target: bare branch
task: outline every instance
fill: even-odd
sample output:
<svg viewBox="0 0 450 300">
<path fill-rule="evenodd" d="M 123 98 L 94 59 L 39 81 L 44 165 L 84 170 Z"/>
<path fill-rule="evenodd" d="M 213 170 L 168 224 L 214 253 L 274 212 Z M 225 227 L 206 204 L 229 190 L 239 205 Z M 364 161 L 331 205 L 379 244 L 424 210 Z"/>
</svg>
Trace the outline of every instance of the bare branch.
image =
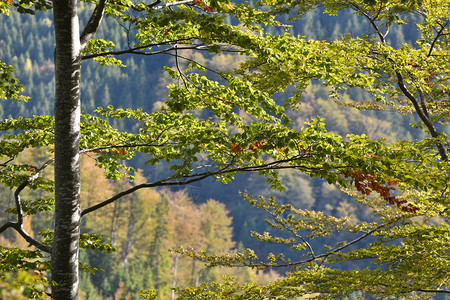
<svg viewBox="0 0 450 300">
<path fill-rule="evenodd" d="M 205 69 L 222 77 L 223 79 L 223 75 L 219 72 L 208 67 L 199 63 L 192 59 L 179 55 L 178 54 L 178 58 L 180 58 L 187 61 L 196 63 L 198 65 Z M 171 56 L 175 56 L 174 54 L 170 53 L 166 53 L 166 54 Z"/>
<path fill-rule="evenodd" d="M 15 156 L 12 157 L 5 162 L 0 164 L 0 167 L 6 167 L 8 164 L 9 163 L 15 159 Z"/>
<path fill-rule="evenodd" d="M 29 177 L 25 180 L 19 185 L 14 193 L 15 202 L 17 215 L 17 222 L 8 222 L 0 227 L 0 234 L 8 228 L 12 228 L 16 230 L 27 242 L 39 249 L 47 253 L 51 253 L 51 247 L 40 243 L 28 234 L 23 227 L 23 212 L 21 202 L 20 194 L 23 189 L 39 177 L 41 172 L 48 166 L 53 163 L 54 159 L 50 159 L 43 164 L 40 168 L 36 170 L 35 174 Z"/>
<path fill-rule="evenodd" d="M 427 116 L 427 112 L 423 111 L 417 100 L 411 92 L 407 88 L 404 82 L 403 76 L 400 72 L 396 71 L 397 81 L 399 87 L 403 94 L 410 100 L 414 107 L 419 117 L 427 128 L 430 134 L 434 138 L 438 138 L 439 134 L 436 129 L 431 119 Z M 442 143 L 437 143 L 437 147 L 442 160 L 445 161 L 449 161 L 447 150 Z"/>
<path fill-rule="evenodd" d="M 441 29 L 437 32 L 436 37 L 434 38 L 430 47 L 430 49 L 427 55 L 429 58 L 432 54 L 432 52 L 436 43 L 441 36 L 444 35 L 443 32 L 448 25 L 450 21 L 447 21 L 445 24 L 441 25 Z"/>
<path fill-rule="evenodd" d="M 184 181 L 168 181 L 172 179 L 171 177 L 158 181 L 152 183 L 148 183 L 140 184 L 117 194 L 110 198 L 96 205 L 90 207 L 86 209 L 82 210 L 81 215 L 82 216 L 97 210 L 107 205 L 112 203 L 121 198 L 125 196 L 133 193 L 143 188 L 148 188 L 160 186 L 167 186 L 184 185 L 201 180 L 210 176 L 206 176 Z"/>
<path fill-rule="evenodd" d="M 358 12 L 359 12 L 365 16 L 369 21 L 370 23 L 373 27 L 378 35 L 380 39 L 381 43 L 385 44 L 386 40 L 385 39 L 389 31 L 388 29 L 385 33 L 386 34 L 383 34 L 378 26 L 375 22 L 375 21 L 378 16 L 378 13 L 376 17 L 371 17 L 370 14 L 363 10 L 362 8 L 355 4 L 352 4 L 351 7 Z"/>
<path fill-rule="evenodd" d="M 84 149 L 80 149 L 80 154 L 91 152 L 98 152 L 103 150 L 116 149 L 127 148 L 146 147 L 162 147 L 169 144 L 177 144 L 175 143 L 170 143 L 164 142 L 166 143 L 153 144 L 147 143 L 149 144 L 133 144 L 113 145 L 106 145 L 93 148 Z"/>
<path fill-rule="evenodd" d="M 12 228 L 16 230 L 27 242 L 43 252 L 50 253 L 52 252 L 52 248 L 50 246 L 42 244 L 33 238 L 24 230 L 23 225 L 16 222 L 7 222 L 7 223 L 0 227 L 0 234 L 8 228 Z"/>
<path fill-rule="evenodd" d="M 181 77 L 186 90 L 190 91 L 187 85 L 186 80 L 187 80 L 186 76 L 182 71 L 179 64 L 178 55 L 178 44 L 175 44 L 174 47 L 175 53 L 174 58 L 175 56 L 175 64 L 179 74 L 180 74 L 180 78 Z"/>
<path fill-rule="evenodd" d="M 209 177 L 231 173 L 244 172 L 254 172 L 267 170 L 284 169 L 298 169 L 308 171 L 316 170 L 319 168 L 313 168 L 305 166 L 287 165 L 288 163 L 300 160 L 306 158 L 306 156 L 295 156 L 291 158 L 254 166 L 233 167 L 229 164 L 224 166 L 219 170 L 202 172 L 184 176 L 182 179 L 173 176 L 157 181 L 150 183 L 146 183 L 140 184 L 115 195 L 112 197 L 82 211 L 81 216 L 85 215 L 101 208 L 125 196 L 133 193 L 143 188 L 147 188 L 165 186 L 176 186 L 185 185 L 202 180 Z"/>
<path fill-rule="evenodd" d="M 192 0 L 184 0 L 176 2 L 167 3 L 162 5 L 158 5 L 163 1 L 159 0 L 145 6 L 145 8 L 139 7 L 133 5 L 133 6 L 126 5 L 122 3 L 115 3 L 122 6 L 138 12 L 141 12 L 145 10 L 161 10 L 163 9 L 181 5 L 186 4 L 192 4 L 195 2 Z"/>
<path fill-rule="evenodd" d="M 105 7 L 107 0 L 100 0 L 98 4 L 96 6 L 91 16 L 82 33 L 80 37 L 81 51 L 85 48 L 88 42 L 98 29 L 99 27 L 104 13 Z"/>
</svg>

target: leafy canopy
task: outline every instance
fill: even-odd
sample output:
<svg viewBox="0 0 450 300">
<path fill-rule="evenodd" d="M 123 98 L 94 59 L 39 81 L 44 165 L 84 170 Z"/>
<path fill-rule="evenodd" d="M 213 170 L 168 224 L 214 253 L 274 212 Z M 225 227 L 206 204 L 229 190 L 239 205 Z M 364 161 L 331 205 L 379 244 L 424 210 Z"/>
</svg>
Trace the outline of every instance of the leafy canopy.
<svg viewBox="0 0 450 300">
<path fill-rule="evenodd" d="M 242 266 L 261 268 L 291 267 L 286 277 L 264 286 L 255 283 L 242 285 L 226 277 L 222 283 L 207 283 L 199 286 L 177 290 L 180 299 L 253 299 L 303 296 L 331 299 L 347 297 L 355 293 L 385 297 L 426 297 L 435 293 L 448 293 L 449 229 L 448 222 L 449 188 L 448 132 L 449 118 L 449 1 L 259 1 L 264 10 L 245 3 L 206 1 L 157 2 L 149 4 L 123 1 L 84 1 L 104 10 L 105 16 L 117 19 L 128 31 L 128 47 L 119 50 L 114 42 L 99 38 L 87 40 L 82 59 L 96 59 L 102 66 L 123 64 L 115 57 L 122 54 L 148 55 L 167 54 L 175 56 L 175 67 L 165 69 L 176 83 L 169 85 L 169 98 L 160 109 L 150 113 L 140 110 L 99 107 L 94 113 L 82 115 L 80 154 L 92 156 L 110 179 L 133 178 L 135 171 L 128 162 L 139 153 L 145 154 L 147 164 L 171 163 L 168 176 L 134 186 L 83 210 L 82 217 L 142 188 L 186 184 L 212 176 L 227 183 L 238 173 L 257 172 L 265 176 L 273 188 L 283 189 L 276 170 L 293 169 L 336 185 L 372 210 L 374 221 L 353 223 L 349 218 L 339 218 L 279 203 L 274 199 L 244 195 L 250 204 L 269 213 L 268 225 L 287 234 L 276 235 L 266 232 L 252 234 L 262 242 L 285 244 L 298 253 L 295 261 L 275 252 L 260 258 L 250 248 L 234 255 L 214 255 L 188 248 L 178 248 L 179 252 L 203 261 L 209 265 Z M 53 162 L 51 158 L 38 165 L 16 161 L 26 149 L 43 147 L 52 151 L 54 126 L 52 116 L 35 116 L 31 118 L 6 119 L 0 122 L 2 132 L 0 181 L 15 192 L 15 208 L 8 210 L 17 216 L 17 221 L 4 223 L 0 232 L 12 227 L 39 250 L 24 251 L 1 246 L 2 270 L 49 268 L 40 252 L 51 252 L 52 231 L 41 231 L 41 242 L 23 229 L 23 216 L 52 208 L 51 196 L 22 202 L 20 194 L 23 189 L 39 189 L 52 193 L 53 183 L 38 176 Z M 330 89 L 330 97 L 344 105 L 365 109 L 392 110 L 402 114 L 416 114 L 420 120 L 414 125 L 426 132 L 426 139 L 412 141 L 401 140 L 392 144 L 363 135 L 341 136 L 326 130 L 323 118 L 312 119 L 299 130 L 295 130 L 287 113 L 294 108 L 301 109 L 301 97 L 312 81 L 318 81 Z M 278 35 L 265 33 L 264 26 L 281 26 L 274 16 L 287 13 L 295 19 L 316 6 L 324 7 L 327 14 L 336 15 L 348 8 L 370 23 L 372 34 L 357 36 L 349 34 L 331 41 L 316 41 L 284 34 Z M 180 55 L 180 50 L 207 51 L 212 55 L 222 52 L 236 52 L 243 55 L 243 62 L 232 72 L 212 70 Z M 394 47 L 387 39 L 390 27 L 406 24 L 411 20 L 420 20 L 415 24 L 422 35 L 415 43 Z M 0 97 L 24 101 L 18 80 L 12 76 L 13 68 L 0 63 Z M 51 8 L 51 1 L 5 1 L 0 4 L 1 12 L 7 14 L 12 6 L 21 14 Z M 111 248 L 95 235 L 83 235 L 80 247 L 109 252 Z M 133 132 L 113 128 L 108 121 L 112 118 L 132 120 L 136 125 Z M 368 93 L 366 98 L 344 103 L 343 92 L 357 87 Z M 276 94 L 294 86 L 296 91 L 282 101 L 274 101 Z M 323 249 L 312 248 L 311 240 L 322 240 Z M 325 244 L 330 235 L 342 240 L 331 245 Z M 225 16 L 232 16 L 239 26 L 224 22 Z M 155 292 L 142 292 L 142 297 L 153 298 Z M 188 61 L 185 69 L 180 62 Z M 356 260 L 361 268 L 353 267 Z"/>
</svg>

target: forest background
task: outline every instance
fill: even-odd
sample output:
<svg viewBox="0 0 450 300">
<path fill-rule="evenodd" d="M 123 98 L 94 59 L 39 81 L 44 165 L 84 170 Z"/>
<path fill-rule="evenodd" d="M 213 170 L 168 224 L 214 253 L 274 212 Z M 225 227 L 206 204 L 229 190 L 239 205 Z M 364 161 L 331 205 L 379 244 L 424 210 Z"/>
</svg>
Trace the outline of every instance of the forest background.
<svg viewBox="0 0 450 300">
<path fill-rule="evenodd" d="M 266 273 L 246 269 L 230 270 L 205 268 L 199 263 L 166 250 L 179 244 L 198 247 L 217 254 L 244 248 L 254 248 L 260 255 L 269 252 L 249 234 L 251 230 L 262 232 L 268 228 L 263 221 L 264 213 L 251 207 L 240 195 L 240 191 L 261 195 L 276 195 L 281 201 L 301 208 L 319 210 L 338 217 L 350 216 L 356 220 L 370 220 L 371 216 L 368 210 L 358 205 L 336 188 L 318 179 L 313 179 L 286 171 L 281 174 L 287 188 L 286 192 L 275 192 L 264 187 L 262 178 L 255 175 L 239 177 L 227 185 L 216 182 L 212 179 L 171 190 L 146 190 L 122 199 L 109 208 L 84 220 L 84 230 L 101 233 L 106 241 L 117 247 L 117 251 L 107 256 L 87 251 L 82 251 L 82 262 L 103 270 L 95 273 L 82 273 L 80 299 L 137 299 L 137 292 L 142 289 L 154 288 L 159 290 L 162 300 L 172 297 L 170 288 L 175 286 L 196 285 L 202 282 L 218 280 L 224 273 L 237 276 L 241 282 L 258 280 L 262 283 L 281 276 L 283 271 Z M 0 118 L 52 114 L 52 103 L 54 87 L 53 45 L 51 13 L 39 12 L 35 17 L 13 13 L 7 17 L 0 14 L 0 56 L 5 63 L 16 66 L 15 74 L 27 90 L 23 92 L 32 98 L 28 103 L 10 103 L 0 106 Z M 112 105 L 117 108 L 140 108 L 149 112 L 160 107 L 167 95 L 167 86 L 172 79 L 158 75 L 164 65 L 175 65 L 172 57 L 153 59 L 125 56 L 120 58 L 127 67 L 102 67 L 96 62 L 88 62 L 84 69 L 82 101 L 84 111 L 91 112 L 98 106 Z M 421 138 L 420 131 L 412 129 L 409 124 L 414 121 L 413 116 L 400 118 L 391 112 L 360 111 L 341 107 L 328 98 L 328 91 L 318 84 L 311 86 L 303 99 L 302 110 L 290 113 L 295 126 L 302 127 L 304 122 L 318 115 L 326 118 L 327 130 L 343 135 L 350 133 L 365 134 L 379 139 L 383 137 L 389 140 Z M 348 11 L 346 17 L 333 18 L 316 9 L 310 12 L 290 29 L 291 34 L 319 40 L 332 40 L 348 32 L 358 35 L 370 31 L 369 26 Z M 83 191 L 90 194 L 92 199 L 105 198 L 131 184 L 124 181 L 118 184 L 104 179 L 103 173 L 88 160 L 83 160 Z M 240 57 L 227 54 L 213 55 L 195 53 L 197 61 L 222 70 L 230 69 L 238 63 Z M 387 37 L 394 46 L 418 39 L 415 27 L 394 27 Z M 126 43 L 128 33 L 116 22 L 109 20 L 102 25 L 99 36 Z M 12 217 L 5 210 L 13 205 L 12 191 L 2 186 L 0 196 L 1 223 Z M 30 232 L 39 232 L 42 227 L 51 227 L 52 219 L 43 212 L 27 220 Z M 166 172 L 168 166 L 159 164 L 142 172 L 135 182 Z M 16 244 L 19 240 L 12 234 L 2 236 L 2 244 Z M 116 120 L 114 127 L 133 131 L 133 124 Z M 48 153 L 31 150 L 29 155 L 46 161 Z M 2 294 L 13 288 L 7 284 L 15 282 L 18 278 L 10 278 L 10 283 L 3 283 Z M 347 97 L 364 98 L 364 94 L 353 89 Z M 132 165 L 138 169 L 144 163 L 137 158 Z M 51 171 L 47 171 L 45 176 L 52 177 Z M 190 53 L 185 50 L 184 56 L 189 57 Z M 152 205 L 147 205 L 150 198 Z"/>
</svg>

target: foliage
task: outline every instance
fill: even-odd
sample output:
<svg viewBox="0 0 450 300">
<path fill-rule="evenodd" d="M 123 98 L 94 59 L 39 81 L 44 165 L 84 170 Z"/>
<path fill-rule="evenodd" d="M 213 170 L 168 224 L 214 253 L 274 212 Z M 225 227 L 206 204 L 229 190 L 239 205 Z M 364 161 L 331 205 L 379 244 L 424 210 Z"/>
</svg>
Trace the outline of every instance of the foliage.
<svg viewBox="0 0 450 300">
<path fill-rule="evenodd" d="M 23 89 L 19 82 L 16 78 L 12 77 L 12 73 L 14 72 L 14 68 L 12 66 L 8 66 L 4 63 L 0 63 L 0 98 L 5 99 L 10 98 L 14 100 L 21 100 L 23 101 L 29 99 L 22 95 L 18 95 Z"/>
<path fill-rule="evenodd" d="M 117 274 L 117 297 L 136 288 L 129 275 L 145 267 L 153 277 L 141 280 L 167 292 L 170 286 L 179 298 L 252 299 L 305 296 L 330 299 L 347 297 L 355 293 L 379 297 L 416 297 L 448 292 L 449 231 L 448 227 L 449 181 L 448 135 L 449 115 L 449 13 L 447 1 L 259 1 L 263 9 L 242 3 L 193 0 L 150 4 L 128 1 L 84 1 L 95 8 L 80 38 L 83 50 L 79 55 L 81 60 L 95 59 L 103 66 L 124 64 L 115 56 L 126 54 L 149 56 L 167 54 L 174 57 L 174 66 L 164 69 L 174 83 L 169 85 L 168 99 L 152 112 L 108 105 L 82 115 L 75 140 L 80 146 L 78 155 L 89 156 L 120 189 L 101 193 L 88 191 L 81 212 L 84 228 L 105 233 L 109 229 L 109 244 L 95 233 L 84 233 L 73 242 L 85 249 L 108 252 L 118 247 L 122 266 L 133 263 L 125 274 Z M 269 214 L 268 225 L 283 232 L 279 235 L 268 232 L 252 232 L 260 242 L 285 245 L 297 254 L 294 260 L 279 253 L 271 253 L 261 258 L 252 249 L 215 255 L 209 252 L 231 251 L 229 220 L 220 205 L 209 202 L 198 208 L 186 204 L 182 194 L 166 198 L 139 194 L 149 188 L 185 185 L 211 177 L 228 184 L 240 173 L 254 172 L 264 176 L 271 188 L 284 190 L 279 170 L 294 170 L 337 186 L 373 212 L 372 222 L 328 215 L 323 212 L 296 208 L 290 204 L 280 204 L 273 198 L 244 196 L 251 205 Z M 49 271 L 49 264 L 42 253 L 52 253 L 52 230 L 39 230 L 40 240 L 25 225 L 27 216 L 49 211 L 53 204 L 53 180 L 40 176 L 54 163 L 52 158 L 29 163 L 17 160 L 32 148 L 53 152 L 55 127 L 53 116 L 37 116 L 9 118 L 0 122 L 2 132 L 0 181 L 13 192 L 14 205 L 6 211 L 17 217 L 16 221 L 5 221 L 0 230 L 13 229 L 38 250 L 2 247 L 2 267 L 5 271 L 36 270 L 42 265 Z M 313 82 L 322 84 L 339 104 L 360 109 L 390 110 L 402 114 L 415 114 L 418 118 L 414 126 L 425 131 L 426 137 L 420 140 L 401 140 L 391 143 L 362 134 L 343 135 L 326 129 L 323 117 L 313 118 L 302 125 L 293 124 L 289 111 L 302 108 L 301 99 Z M 354 36 L 349 34 L 331 41 L 311 40 L 286 34 L 266 33 L 263 28 L 270 26 L 288 29 L 274 16 L 287 13 L 294 20 L 316 6 L 323 6 L 327 14 L 334 15 L 349 9 L 369 23 L 373 34 Z M 227 276 L 221 284 L 213 272 L 203 271 L 202 276 L 216 281 L 189 288 L 177 288 L 176 268 L 185 263 L 179 253 L 204 262 L 209 266 L 243 266 L 261 269 L 281 267 L 291 268 L 285 277 L 267 284 L 241 283 Z M 214 70 L 179 54 L 186 50 L 207 52 L 211 55 L 230 52 L 244 55 L 244 59 L 234 71 Z M 412 44 L 392 45 L 386 38 L 390 28 L 408 23 L 412 14 L 421 15 L 417 25 L 421 36 Z M 125 31 L 126 46 L 100 37 L 90 38 L 97 30 L 103 14 L 118 21 Z M 12 75 L 13 68 L 1 63 L 0 97 L 25 101 L 21 87 Z M 12 6 L 25 15 L 52 8 L 48 1 L 5 1 L 0 8 L 7 15 Z M 139 154 L 148 166 L 171 165 L 159 178 L 145 180 L 130 163 Z M 147 234 L 153 229 L 148 266 L 144 265 L 130 247 Z M 172 256 L 162 251 L 162 243 L 174 244 L 176 240 L 206 250 L 178 247 Z M 115 128 L 111 120 L 134 123 L 133 131 Z M 365 91 L 365 99 L 354 98 L 343 93 L 353 89 Z M 22 201 L 26 190 L 48 194 Z M 102 281 L 102 291 L 109 297 L 114 296 L 109 282 Z M 209 216 L 215 208 L 219 211 L 215 218 L 222 230 L 215 229 Z M 292 95 L 277 99 L 279 93 L 293 87 Z M 142 297 L 155 298 L 155 291 L 141 292 Z M 46 281 L 40 278 L 30 280 L 31 287 Z M 98 211 L 109 217 L 106 222 L 99 216 L 91 217 Z M 81 269 L 97 271 L 96 267 L 80 264 Z M 224 22 L 226 16 L 232 17 L 239 25 Z M 154 208 L 144 202 L 148 197 L 154 200 Z M 330 235 L 340 240 L 328 246 Z M 200 240 L 193 237 L 198 230 L 204 233 Z M 172 268 L 173 282 L 168 277 L 167 268 Z M 153 213 L 152 222 L 143 217 Z"/>
</svg>

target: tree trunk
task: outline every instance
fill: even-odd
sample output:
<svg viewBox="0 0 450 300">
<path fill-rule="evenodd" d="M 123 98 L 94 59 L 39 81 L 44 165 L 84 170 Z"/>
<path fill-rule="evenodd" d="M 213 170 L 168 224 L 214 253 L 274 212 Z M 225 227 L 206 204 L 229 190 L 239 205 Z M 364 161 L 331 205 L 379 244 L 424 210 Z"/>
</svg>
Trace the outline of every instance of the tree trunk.
<svg viewBox="0 0 450 300">
<path fill-rule="evenodd" d="M 51 259 L 52 268 L 51 273 L 52 279 L 57 285 L 52 288 L 52 299 L 61 300 L 75 300 L 78 296 L 78 254 L 80 230 L 80 177 L 79 154 L 80 122 L 80 82 L 81 60 L 79 25 L 77 13 L 77 0 L 59 0 L 53 2 L 56 50 L 55 51 L 55 71 L 56 85 L 54 110 L 55 120 L 55 226 L 53 247 Z"/>
</svg>

